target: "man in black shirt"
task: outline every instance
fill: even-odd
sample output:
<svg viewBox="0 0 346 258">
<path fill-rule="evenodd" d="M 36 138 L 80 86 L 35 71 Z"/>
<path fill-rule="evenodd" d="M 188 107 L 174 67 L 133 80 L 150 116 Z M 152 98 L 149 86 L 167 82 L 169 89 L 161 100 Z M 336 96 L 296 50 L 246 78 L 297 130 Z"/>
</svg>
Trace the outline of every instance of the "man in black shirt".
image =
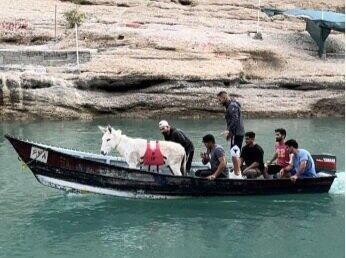
<svg viewBox="0 0 346 258">
<path fill-rule="evenodd" d="M 255 178 L 259 176 L 263 173 L 264 166 L 263 157 L 264 153 L 262 148 L 257 144 L 255 142 L 255 133 L 253 132 L 247 132 L 245 135 L 245 142 L 246 144 L 242 149 L 240 157 L 240 163 L 243 167 L 242 174 L 248 178 Z M 244 161 L 245 162 L 245 166 L 243 166 Z"/>
<path fill-rule="evenodd" d="M 226 108 L 225 116 L 227 127 L 223 133 L 227 140 L 230 144 L 230 150 L 234 171 L 235 176 L 240 176 L 240 163 L 239 158 L 242 146 L 244 135 L 244 128 L 242 115 L 241 110 L 241 106 L 239 102 L 234 99 L 229 97 L 229 95 L 224 91 L 220 91 L 217 95 L 219 102 Z"/>
<path fill-rule="evenodd" d="M 191 168 L 191 164 L 193 159 L 194 153 L 194 147 L 190 139 L 179 129 L 174 128 L 169 125 L 167 121 L 163 120 L 159 122 L 159 127 L 160 131 L 163 135 L 165 140 L 175 142 L 180 144 L 184 147 L 186 154 L 187 159 L 186 166 L 186 171 L 189 172 Z"/>
</svg>

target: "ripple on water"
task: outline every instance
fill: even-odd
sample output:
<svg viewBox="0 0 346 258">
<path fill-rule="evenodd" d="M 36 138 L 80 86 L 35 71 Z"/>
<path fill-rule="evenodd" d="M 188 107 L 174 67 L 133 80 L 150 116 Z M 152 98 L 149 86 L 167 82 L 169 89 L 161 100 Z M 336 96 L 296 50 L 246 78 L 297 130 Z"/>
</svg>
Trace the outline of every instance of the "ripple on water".
<svg viewBox="0 0 346 258">
<path fill-rule="evenodd" d="M 340 173 L 336 173 L 337 177 L 334 181 L 330 189 L 329 193 L 332 194 L 345 194 L 345 172 L 338 172 Z"/>
</svg>

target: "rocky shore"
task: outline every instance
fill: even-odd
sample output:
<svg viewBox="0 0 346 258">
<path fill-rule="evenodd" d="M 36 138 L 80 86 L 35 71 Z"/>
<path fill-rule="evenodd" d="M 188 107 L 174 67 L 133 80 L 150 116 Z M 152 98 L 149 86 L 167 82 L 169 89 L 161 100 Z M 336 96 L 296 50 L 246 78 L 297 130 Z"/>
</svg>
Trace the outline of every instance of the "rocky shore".
<svg viewBox="0 0 346 258">
<path fill-rule="evenodd" d="M 172 116 L 190 118 L 218 116 L 224 111 L 216 101 L 215 94 L 221 90 L 226 90 L 239 100 L 247 117 L 285 117 L 344 116 L 345 105 L 344 46 L 344 34 L 332 32 L 327 41 L 327 57 L 323 59 L 318 58 L 316 45 L 305 30 L 305 22 L 298 19 L 278 17 L 271 19 L 260 12 L 260 30 L 263 40 L 255 39 L 257 16 L 257 1 L 210 0 L 190 1 L 173 1 L 169 0 L 143 1 L 89 0 L 78 6 L 78 11 L 86 13 L 86 19 L 79 29 L 79 45 L 86 57 L 78 69 L 70 53 L 75 50 L 75 37 L 73 29 L 67 29 L 63 13 L 77 7 L 69 1 L 2 0 L 0 38 L 0 120 L 12 120 L 41 118 L 58 119 L 90 119 L 96 116 L 107 114 L 123 117 L 134 117 L 139 118 Z M 310 1 L 302 6 L 300 0 L 281 1 L 267 1 L 262 5 L 280 8 L 301 7 L 344 11 L 344 1 Z M 50 52 L 42 57 L 44 61 L 40 61 L 38 54 L 23 54 L 17 61 L 15 55 L 1 59 L 1 51 L 23 51 L 27 53 Z M 10 29 L 7 25 L 18 21 L 19 16 L 26 23 L 21 28 Z M 54 36 L 54 9 L 57 4 L 57 40 Z M 28 61 L 29 56 L 36 56 L 35 62 Z M 66 61 L 63 51 L 69 52 Z"/>
</svg>

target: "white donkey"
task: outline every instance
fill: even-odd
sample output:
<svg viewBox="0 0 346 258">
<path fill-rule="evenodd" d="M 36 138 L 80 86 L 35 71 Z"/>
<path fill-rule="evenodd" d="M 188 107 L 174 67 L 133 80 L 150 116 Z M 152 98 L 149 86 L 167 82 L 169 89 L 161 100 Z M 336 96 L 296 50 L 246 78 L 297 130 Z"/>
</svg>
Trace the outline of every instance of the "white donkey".
<svg viewBox="0 0 346 258">
<path fill-rule="evenodd" d="M 147 140 L 138 138 L 130 138 L 123 134 L 121 130 L 116 130 L 111 127 L 112 126 L 104 127 L 99 126 L 99 128 L 103 133 L 101 150 L 101 154 L 108 155 L 115 148 L 123 158 L 124 157 L 126 161 L 130 168 L 135 168 L 139 166 L 141 162 L 141 159 L 144 155 L 146 151 L 147 145 Z M 161 153 L 166 157 L 165 165 L 169 166 L 172 171 L 174 175 L 180 176 L 182 175 L 181 170 L 182 169 L 183 174 L 186 174 L 186 156 L 184 148 L 179 144 L 173 142 L 165 141 L 159 141 Z"/>
</svg>

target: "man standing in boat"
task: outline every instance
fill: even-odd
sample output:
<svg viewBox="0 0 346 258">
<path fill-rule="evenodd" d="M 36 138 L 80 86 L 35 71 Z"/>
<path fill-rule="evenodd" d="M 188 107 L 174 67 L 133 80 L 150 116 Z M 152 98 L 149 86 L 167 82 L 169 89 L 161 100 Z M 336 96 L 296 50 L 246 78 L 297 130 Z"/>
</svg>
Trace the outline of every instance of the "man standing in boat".
<svg viewBox="0 0 346 258">
<path fill-rule="evenodd" d="M 227 140 L 230 144 L 230 150 L 234 171 L 234 175 L 241 178 L 240 157 L 241 150 L 245 131 L 244 130 L 243 120 L 241 110 L 241 106 L 239 102 L 234 99 L 229 97 L 226 91 L 222 91 L 217 94 L 218 101 L 225 107 L 226 111 L 225 117 L 227 125 L 227 129 L 223 133 Z"/>
<path fill-rule="evenodd" d="M 178 143 L 184 147 L 186 154 L 187 159 L 186 166 L 186 171 L 188 172 L 190 171 L 193 158 L 194 154 L 194 148 L 193 144 L 189 138 L 188 138 L 184 132 L 179 129 L 174 128 L 170 126 L 168 122 L 164 120 L 163 120 L 159 122 L 159 127 L 160 131 L 163 135 L 165 140 L 174 142 Z"/>
</svg>

